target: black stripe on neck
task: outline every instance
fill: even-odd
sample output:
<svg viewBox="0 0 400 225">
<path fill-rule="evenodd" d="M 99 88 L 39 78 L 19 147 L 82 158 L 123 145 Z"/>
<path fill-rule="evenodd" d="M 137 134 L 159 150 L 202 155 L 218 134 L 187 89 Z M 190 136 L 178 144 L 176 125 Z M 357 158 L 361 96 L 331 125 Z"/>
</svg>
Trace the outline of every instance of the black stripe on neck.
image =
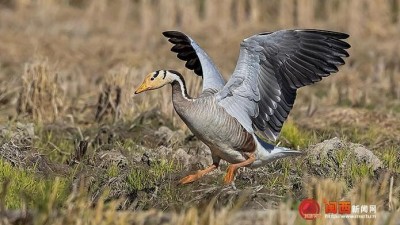
<svg viewBox="0 0 400 225">
<path fill-rule="evenodd" d="M 184 97 L 189 98 L 187 99 L 191 99 L 192 98 L 188 95 L 186 87 L 185 81 L 182 75 L 178 72 L 174 70 L 168 70 L 168 72 L 172 73 L 178 76 L 178 78 L 181 82 L 182 83 L 182 87 L 181 87 L 183 91 Z M 180 82 L 176 80 L 171 83 L 174 84 L 175 82 L 179 84 L 177 85 L 181 85 L 178 83 Z"/>
</svg>

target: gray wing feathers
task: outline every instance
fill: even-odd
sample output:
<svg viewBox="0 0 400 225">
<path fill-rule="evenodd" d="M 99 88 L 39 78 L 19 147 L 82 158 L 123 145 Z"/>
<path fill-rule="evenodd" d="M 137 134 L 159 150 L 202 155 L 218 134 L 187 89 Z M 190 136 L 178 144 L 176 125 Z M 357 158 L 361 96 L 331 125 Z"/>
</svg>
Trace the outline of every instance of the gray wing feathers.
<svg viewBox="0 0 400 225">
<path fill-rule="evenodd" d="M 162 34 L 169 39 L 167 40 L 175 45 L 171 49 L 172 52 L 178 53 L 177 56 L 180 59 L 186 61 L 185 66 L 189 69 L 194 71 L 198 75 L 203 77 L 203 91 L 207 89 L 214 89 L 221 90 L 225 84 L 225 81 L 222 77 L 220 73 L 212 61 L 209 57 L 200 47 L 193 39 L 181 32 L 175 31 L 167 31 Z"/>
<path fill-rule="evenodd" d="M 199 46 L 194 40 L 189 37 L 190 41 L 191 39 L 191 44 L 197 55 L 200 61 L 203 73 L 203 91 L 207 89 L 215 89 L 219 90 L 222 89 L 225 84 L 225 81 L 213 62 L 212 61 L 209 57 Z"/>
<path fill-rule="evenodd" d="M 259 34 L 246 39 L 242 42 L 238 62 L 232 77 L 220 92 L 216 94 L 217 103 L 225 108 L 228 113 L 239 121 L 247 131 L 260 133 L 265 137 L 275 141 L 293 105 L 296 95 L 296 89 L 319 81 L 324 77 L 338 71 L 337 66 L 345 64 L 343 58 L 349 56 L 346 50 L 351 46 L 342 40 L 347 38 L 348 34 L 318 30 L 284 30 L 271 33 Z"/>
<path fill-rule="evenodd" d="M 256 54 L 249 53 L 246 48 L 241 48 L 237 65 L 231 78 L 220 92 L 216 94 L 217 103 L 226 109 L 227 112 L 238 120 L 247 131 L 254 132 L 252 124 L 252 117 L 256 117 L 259 113 L 257 105 L 260 100 L 260 96 L 258 88 L 252 84 L 256 82 L 257 76 L 245 76 L 246 73 L 257 73 L 259 69 L 259 56 Z"/>
</svg>

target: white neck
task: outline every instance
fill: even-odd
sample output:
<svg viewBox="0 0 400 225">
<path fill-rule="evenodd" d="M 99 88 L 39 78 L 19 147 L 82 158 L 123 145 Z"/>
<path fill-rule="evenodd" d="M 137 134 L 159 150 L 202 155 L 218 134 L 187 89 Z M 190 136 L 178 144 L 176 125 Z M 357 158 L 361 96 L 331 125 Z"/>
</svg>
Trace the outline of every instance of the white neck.
<svg viewBox="0 0 400 225">
<path fill-rule="evenodd" d="M 167 71 L 167 76 L 171 79 L 171 83 L 174 87 L 174 82 L 177 82 L 180 88 L 181 94 L 183 98 L 190 101 L 194 101 L 189 95 L 188 97 L 186 86 L 184 80 L 182 79 L 184 78 L 179 75 L 169 71 Z"/>
</svg>

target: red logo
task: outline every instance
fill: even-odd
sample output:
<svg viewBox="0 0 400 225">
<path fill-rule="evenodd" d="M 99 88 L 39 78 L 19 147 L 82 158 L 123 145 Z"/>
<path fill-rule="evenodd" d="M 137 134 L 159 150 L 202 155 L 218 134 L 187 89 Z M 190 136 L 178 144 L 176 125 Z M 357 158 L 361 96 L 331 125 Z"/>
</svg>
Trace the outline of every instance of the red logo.
<svg viewBox="0 0 400 225">
<path fill-rule="evenodd" d="M 298 208 L 300 214 L 304 219 L 308 220 L 312 220 L 316 219 L 319 215 L 320 211 L 320 207 L 317 201 L 313 199 L 304 199 L 300 204 Z"/>
<path fill-rule="evenodd" d="M 351 212 L 352 206 L 350 201 L 340 201 L 338 202 L 334 201 L 330 201 L 324 200 L 325 208 L 325 214 L 350 214 Z"/>
</svg>

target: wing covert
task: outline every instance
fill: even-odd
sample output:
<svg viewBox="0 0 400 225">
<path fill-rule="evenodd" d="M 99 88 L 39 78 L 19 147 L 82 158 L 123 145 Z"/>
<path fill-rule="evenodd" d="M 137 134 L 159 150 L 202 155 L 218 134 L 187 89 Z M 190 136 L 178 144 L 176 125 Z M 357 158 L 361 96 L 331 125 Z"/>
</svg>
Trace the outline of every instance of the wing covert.
<svg viewBox="0 0 400 225">
<path fill-rule="evenodd" d="M 349 38 L 347 34 L 329 31 L 317 30 L 284 30 L 275 32 L 258 34 L 244 40 L 241 44 L 238 62 L 231 78 L 220 92 L 216 94 L 218 104 L 225 108 L 228 113 L 239 121 L 248 132 L 257 132 L 272 140 L 276 140 L 287 117 L 294 104 L 297 89 L 314 83 L 331 74 L 338 71 L 337 67 L 345 63 L 343 59 L 349 56 L 346 49 L 351 48 L 349 44 L 341 39 Z"/>
</svg>

